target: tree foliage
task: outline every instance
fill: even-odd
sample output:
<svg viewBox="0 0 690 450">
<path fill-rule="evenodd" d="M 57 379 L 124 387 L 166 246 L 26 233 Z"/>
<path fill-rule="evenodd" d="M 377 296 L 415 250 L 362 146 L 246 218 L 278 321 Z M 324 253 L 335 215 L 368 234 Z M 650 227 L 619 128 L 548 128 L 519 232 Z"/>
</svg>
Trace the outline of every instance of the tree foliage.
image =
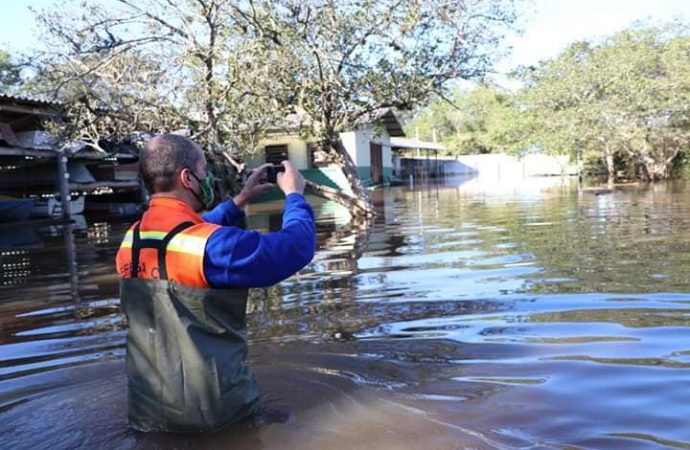
<svg viewBox="0 0 690 450">
<path fill-rule="evenodd" d="M 95 147 L 102 138 L 122 138 L 133 134 L 186 129 L 209 150 L 228 150 L 231 155 L 234 148 L 250 153 L 256 132 L 284 115 L 282 91 L 269 66 L 259 63 L 259 57 L 270 61 L 270 54 L 259 51 L 261 37 L 246 28 L 241 17 L 236 14 L 232 1 L 180 1 L 154 0 L 144 3 L 127 0 L 95 1 L 83 1 L 78 9 L 69 1 L 40 12 L 39 19 L 53 40 L 40 60 L 39 76 L 32 85 L 38 92 L 63 101 L 69 106 L 67 121 L 62 125 L 69 137 L 83 139 Z"/>
<path fill-rule="evenodd" d="M 274 39 L 265 40 L 269 48 L 277 50 L 281 56 L 281 69 L 288 74 L 281 79 L 292 81 L 286 90 L 295 93 L 294 108 L 304 130 L 319 142 L 326 157 L 342 166 L 357 197 L 365 200 L 369 196 L 357 176 L 354 165 L 339 139 L 339 133 L 376 119 L 378 112 L 385 108 L 409 109 L 428 100 L 434 94 L 445 94 L 452 80 L 477 78 L 484 75 L 497 55 L 496 47 L 506 29 L 515 19 L 513 2 L 500 0 L 487 1 L 477 0 L 454 1 L 436 0 L 356 0 L 337 2 L 283 0 L 264 2 L 261 12 L 274 20 L 266 21 L 260 15 L 254 20 L 267 23 Z"/>
<path fill-rule="evenodd" d="M 3 50 L 0 50 L 0 90 L 5 91 L 10 91 L 21 82 L 21 65 L 16 62 L 12 59 L 10 54 Z"/>
<path fill-rule="evenodd" d="M 597 42 L 582 41 L 573 43 L 557 57 L 543 61 L 536 66 L 520 68 L 515 74 L 524 82 L 524 87 L 513 93 L 481 85 L 469 90 L 459 91 L 448 102 L 439 100 L 417 114 L 408 126 L 408 134 L 418 130 L 421 139 L 432 140 L 434 135 L 455 154 L 503 151 L 514 152 L 539 150 L 550 154 L 569 154 L 574 159 L 581 157 L 592 167 L 603 167 L 611 179 L 619 175 L 650 180 L 668 178 L 679 154 L 690 147 L 690 36 L 687 27 L 675 23 L 663 26 L 636 25 Z"/>
<path fill-rule="evenodd" d="M 690 37 L 685 28 L 676 25 L 663 27 L 634 27 L 615 34 L 599 43 L 582 42 L 574 43 L 558 57 L 523 71 L 522 75 L 528 86 L 518 94 L 517 103 L 521 106 L 529 133 L 526 133 L 525 142 L 553 152 L 575 154 L 581 150 L 586 159 L 601 161 L 611 178 L 620 173 L 650 179 L 669 178 L 673 161 L 681 150 L 688 147 L 690 140 L 690 107 L 688 103 L 690 92 Z"/>
<path fill-rule="evenodd" d="M 350 158 L 337 135 L 375 117 L 382 108 L 408 108 L 427 101 L 431 95 L 444 93 L 453 79 L 481 77 L 492 66 L 498 43 L 515 18 L 515 0 L 348 0 L 344 1 L 246 0 L 153 0 L 143 3 L 130 0 L 84 0 L 77 10 L 71 1 L 44 11 L 39 15 L 53 42 L 40 61 L 41 74 L 34 86 L 68 103 L 68 122 L 62 126 L 70 138 L 86 139 L 97 148 L 100 138 L 186 128 L 210 150 L 218 151 L 239 168 L 242 156 L 255 150 L 261 135 L 293 115 L 305 134 L 321 143 L 321 148 L 328 158 L 342 165 L 363 210 L 371 206 Z"/>
<path fill-rule="evenodd" d="M 512 103 L 513 99 L 511 92 L 487 85 L 481 85 L 471 90 L 459 89 L 448 100 L 438 99 L 422 110 L 406 125 L 406 134 L 413 136 L 418 136 L 421 140 L 442 142 L 447 149 L 446 153 L 450 155 L 492 153 L 510 150 L 516 140 L 514 136 L 517 117 Z"/>
</svg>

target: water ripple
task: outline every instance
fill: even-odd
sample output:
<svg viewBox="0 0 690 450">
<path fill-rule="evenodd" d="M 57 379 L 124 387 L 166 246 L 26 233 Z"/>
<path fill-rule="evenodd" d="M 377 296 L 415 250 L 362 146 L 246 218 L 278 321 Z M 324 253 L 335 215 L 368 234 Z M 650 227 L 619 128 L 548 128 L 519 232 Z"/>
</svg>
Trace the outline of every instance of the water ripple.
<svg viewBox="0 0 690 450">
<path fill-rule="evenodd" d="M 477 186 L 465 180 L 449 186 L 386 189 L 372 192 L 379 214 L 368 227 L 347 226 L 344 212 L 331 204 L 317 203 L 319 249 L 313 262 L 297 275 L 271 288 L 250 291 L 249 325 L 252 364 L 272 364 L 276 355 L 264 356 L 259 349 L 275 346 L 290 355 L 290 367 L 345 381 L 365 390 L 384 391 L 411 414 L 419 413 L 447 432 L 458 422 L 466 435 L 497 448 L 624 448 L 643 445 L 690 448 L 690 432 L 685 425 L 690 412 L 688 328 L 690 321 L 690 189 L 684 185 L 623 187 L 606 196 L 591 196 L 560 180 L 540 180 L 537 187 L 522 186 L 500 193 L 477 191 Z M 15 408 L 24 400 L 14 387 L 37 376 L 54 374 L 63 369 L 123 358 L 126 326 L 118 301 L 118 281 L 113 272 L 113 258 L 128 223 L 93 223 L 64 236 L 61 229 L 16 230 L 2 236 L 16 240 L 0 250 L 0 407 Z M 281 214 L 271 214 L 249 215 L 249 226 L 260 230 L 275 229 Z"/>
</svg>

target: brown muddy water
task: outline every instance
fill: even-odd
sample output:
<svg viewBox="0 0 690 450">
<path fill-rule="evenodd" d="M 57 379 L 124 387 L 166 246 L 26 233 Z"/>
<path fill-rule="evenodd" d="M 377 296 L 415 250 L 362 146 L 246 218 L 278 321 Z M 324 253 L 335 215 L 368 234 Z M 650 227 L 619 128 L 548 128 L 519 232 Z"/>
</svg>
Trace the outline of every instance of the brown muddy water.
<svg viewBox="0 0 690 450">
<path fill-rule="evenodd" d="M 609 193 L 582 191 L 570 180 L 534 179 L 510 186 L 459 179 L 442 186 L 398 187 L 374 192 L 379 214 L 372 226 L 363 230 L 343 226 L 342 211 L 328 203 L 317 206 L 320 249 L 313 263 L 294 277 L 270 289 L 253 291 L 250 306 L 250 358 L 269 404 L 292 406 L 294 414 L 290 422 L 253 431 L 236 428 L 214 435 L 139 434 L 127 429 L 123 356 L 126 325 L 120 310 L 113 258 L 128 223 L 78 223 L 68 229 L 58 226 L 0 228 L 0 449 L 114 448 L 372 449 L 541 448 L 690 448 L 690 184 L 620 187 Z M 280 227 L 280 215 L 254 211 L 248 226 L 265 230 Z"/>
</svg>

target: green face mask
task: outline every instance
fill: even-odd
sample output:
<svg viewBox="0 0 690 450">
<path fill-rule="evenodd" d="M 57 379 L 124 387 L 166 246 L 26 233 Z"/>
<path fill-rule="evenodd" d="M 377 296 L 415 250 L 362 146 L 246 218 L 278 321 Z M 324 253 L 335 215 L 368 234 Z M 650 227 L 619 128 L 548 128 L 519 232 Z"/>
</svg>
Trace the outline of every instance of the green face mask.
<svg viewBox="0 0 690 450">
<path fill-rule="evenodd" d="M 215 196 L 214 195 L 214 189 L 215 179 L 211 172 L 207 170 L 206 177 L 202 180 L 195 175 L 191 169 L 189 169 L 191 174 L 198 182 L 201 190 L 201 194 L 197 194 L 193 191 L 193 193 L 203 206 L 206 209 L 210 209 L 213 205 Z"/>
</svg>

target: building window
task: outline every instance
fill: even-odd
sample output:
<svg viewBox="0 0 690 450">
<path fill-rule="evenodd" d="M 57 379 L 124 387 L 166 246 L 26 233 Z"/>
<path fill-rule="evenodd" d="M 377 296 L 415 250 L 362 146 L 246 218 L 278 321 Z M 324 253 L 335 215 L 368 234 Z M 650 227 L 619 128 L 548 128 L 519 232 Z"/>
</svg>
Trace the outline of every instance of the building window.
<svg viewBox="0 0 690 450">
<path fill-rule="evenodd" d="M 288 145 L 269 145 L 265 147 L 265 157 L 266 163 L 276 164 L 280 164 L 283 160 L 288 160 Z"/>
<path fill-rule="evenodd" d="M 309 168 L 317 168 L 329 166 L 329 162 L 325 160 L 322 153 L 321 154 L 317 153 L 318 145 L 311 143 L 307 143 L 307 151 L 309 162 Z"/>
</svg>

